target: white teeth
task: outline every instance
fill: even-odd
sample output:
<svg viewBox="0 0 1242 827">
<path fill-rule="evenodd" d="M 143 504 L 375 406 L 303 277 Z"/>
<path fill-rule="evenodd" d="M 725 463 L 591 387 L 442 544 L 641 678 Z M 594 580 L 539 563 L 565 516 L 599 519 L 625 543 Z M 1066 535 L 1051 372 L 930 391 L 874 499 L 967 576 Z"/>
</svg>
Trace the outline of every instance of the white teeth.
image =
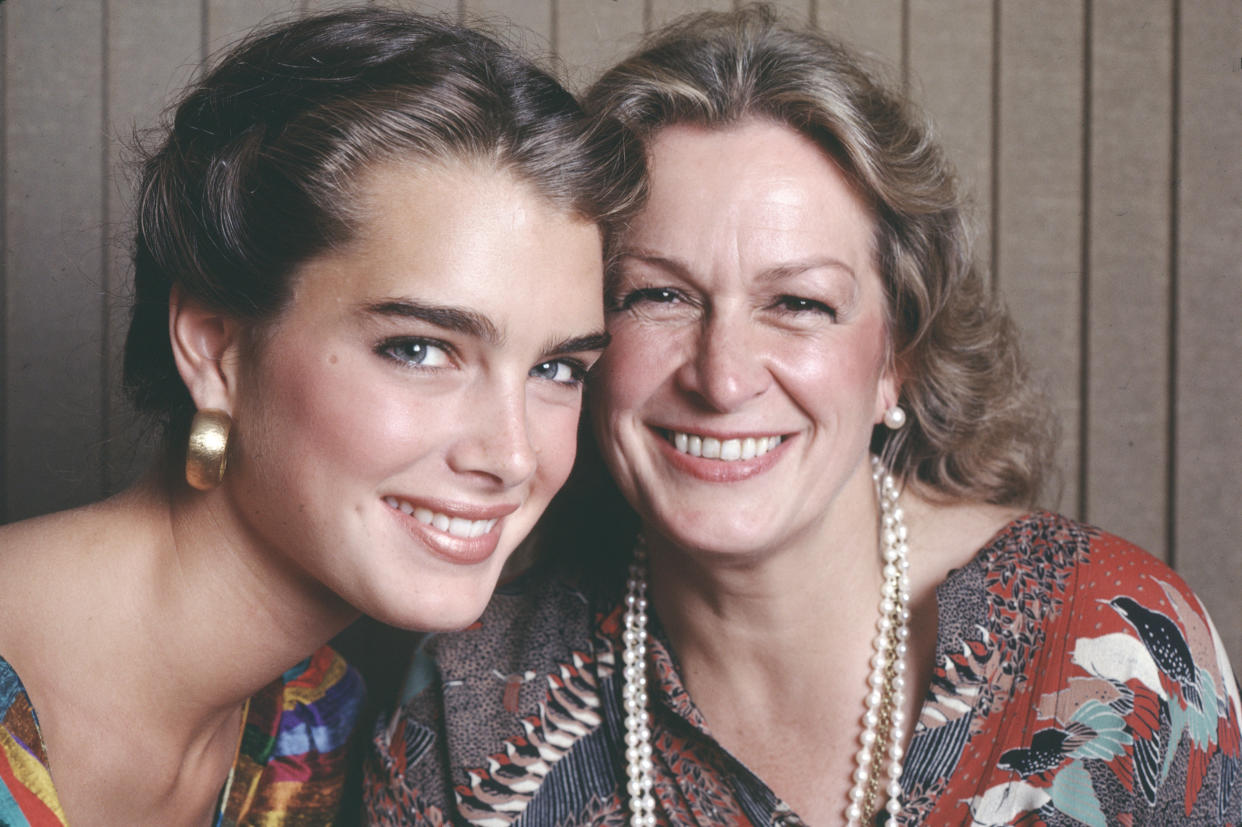
<svg viewBox="0 0 1242 827">
<path fill-rule="evenodd" d="M 746 460 L 761 456 L 774 449 L 782 442 L 783 437 L 779 435 L 755 438 L 751 437 L 720 440 L 720 439 L 673 431 L 670 440 L 677 451 L 697 457 L 727 461 Z"/>
<path fill-rule="evenodd" d="M 432 511 L 424 507 L 415 507 L 407 502 L 398 500 L 394 497 L 388 496 L 383 499 L 389 507 L 412 516 L 421 523 L 432 526 L 441 531 L 458 537 L 469 538 L 479 537 L 490 532 L 497 522 L 495 519 L 470 520 L 465 518 L 453 517 Z"/>
</svg>

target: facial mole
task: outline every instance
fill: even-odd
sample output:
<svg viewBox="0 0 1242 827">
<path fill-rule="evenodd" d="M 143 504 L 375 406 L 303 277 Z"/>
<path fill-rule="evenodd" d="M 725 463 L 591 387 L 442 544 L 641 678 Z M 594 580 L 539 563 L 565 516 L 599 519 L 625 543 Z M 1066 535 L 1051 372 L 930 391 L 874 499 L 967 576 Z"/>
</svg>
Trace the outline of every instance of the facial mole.
<svg viewBox="0 0 1242 827">
<path fill-rule="evenodd" d="M 330 364 L 335 364 L 338 362 L 338 358 L 336 354 L 329 354 L 328 360 Z"/>
</svg>

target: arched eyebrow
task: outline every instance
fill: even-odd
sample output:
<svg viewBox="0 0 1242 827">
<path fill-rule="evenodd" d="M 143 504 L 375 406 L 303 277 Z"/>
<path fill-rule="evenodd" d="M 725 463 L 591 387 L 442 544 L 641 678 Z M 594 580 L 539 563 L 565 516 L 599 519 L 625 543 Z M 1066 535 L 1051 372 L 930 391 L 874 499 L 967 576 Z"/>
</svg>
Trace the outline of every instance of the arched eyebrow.
<svg viewBox="0 0 1242 827">
<path fill-rule="evenodd" d="M 760 274 L 761 278 L 768 281 L 775 281 L 799 275 L 808 271 L 820 269 L 834 269 L 842 272 L 857 282 L 857 276 L 853 268 L 840 259 L 829 256 L 796 261 L 774 267 L 767 270 Z"/>
<path fill-rule="evenodd" d="M 371 315 L 417 319 L 441 328 L 477 338 L 492 346 L 502 346 L 505 337 L 495 323 L 487 316 L 476 311 L 460 307 L 430 304 L 409 299 L 386 299 L 364 306 L 363 313 Z M 610 334 L 601 330 L 552 342 L 543 351 L 544 358 L 569 353 L 604 351 L 610 340 Z"/>
<path fill-rule="evenodd" d="M 644 249 L 631 248 L 621 250 L 617 256 L 618 261 L 630 259 L 662 269 L 680 277 L 689 278 L 691 269 L 684 263 L 679 260 L 661 255 Z"/>
<path fill-rule="evenodd" d="M 791 261 L 774 266 L 757 273 L 758 277 L 765 281 L 777 281 L 817 269 L 834 269 L 843 272 L 857 282 L 857 275 L 852 267 L 842 260 L 833 256 L 824 256 Z M 645 250 L 636 248 L 621 251 L 617 260 L 632 259 L 662 269 L 676 276 L 689 280 L 693 278 L 693 272 L 688 264 L 680 260 Z"/>
<path fill-rule="evenodd" d="M 504 338 L 495 323 L 485 315 L 469 309 L 454 306 L 429 304 L 408 299 L 387 299 L 364 306 L 364 312 L 372 315 L 414 318 L 445 329 L 480 339 L 492 346 L 500 345 Z"/>
<path fill-rule="evenodd" d="M 584 335 L 561 340 L 545 348 L 543 354 L 545 358 L 563 354 L 593 352 L 601 352 L 610 344 L 611 335 L 604 331 L 599 331 Z"/>
</svg>

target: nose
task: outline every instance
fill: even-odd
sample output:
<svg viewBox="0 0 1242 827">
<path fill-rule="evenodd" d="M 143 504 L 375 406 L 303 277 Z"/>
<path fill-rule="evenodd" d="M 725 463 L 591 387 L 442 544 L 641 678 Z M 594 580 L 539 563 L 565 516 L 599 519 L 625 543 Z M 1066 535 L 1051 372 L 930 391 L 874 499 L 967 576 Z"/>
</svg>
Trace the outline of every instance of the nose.
<svg viewBox="0 0 1242 827">
<path fill-rule="evenodd" d="M 766 391 L 772 380 L 754 323 L 740 314 L 714 315 L 703 322 L 692 352 L 678 371 L 678 378 L 683 390 L 695 396 L 709 409 L 719 412 L 734 410 Z"/>
<path fill-rule="evenodd" d="M 505 488 L 512 488 L 529 480 L 537 470 L 538 458 L 530 438 L 526 405 L 525 382 L 510 386 L 487 382 L 474 393 L 468 394 L 459 419 L 461 431 L 448 455 L 449 466 L 457 473 L 479 475 L 489 478 Z"/>
</svg>

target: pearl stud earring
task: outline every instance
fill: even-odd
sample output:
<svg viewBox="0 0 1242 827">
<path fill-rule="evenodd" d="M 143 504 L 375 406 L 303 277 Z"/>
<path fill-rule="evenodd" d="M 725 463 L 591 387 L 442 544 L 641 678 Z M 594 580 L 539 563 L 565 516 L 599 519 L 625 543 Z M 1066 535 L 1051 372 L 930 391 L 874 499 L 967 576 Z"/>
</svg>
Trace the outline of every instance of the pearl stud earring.
<svg viewBox="0 0 1242 827">
<path fill-rule="evenodd" d="M 893 405 L 886 410 L 883 417 L 884 424 L 891 430 L 897 430 L 901 428 L 905 425 L 907 418 L 906 414 L 903 408 L 898 405 Z"/>
</svg>

